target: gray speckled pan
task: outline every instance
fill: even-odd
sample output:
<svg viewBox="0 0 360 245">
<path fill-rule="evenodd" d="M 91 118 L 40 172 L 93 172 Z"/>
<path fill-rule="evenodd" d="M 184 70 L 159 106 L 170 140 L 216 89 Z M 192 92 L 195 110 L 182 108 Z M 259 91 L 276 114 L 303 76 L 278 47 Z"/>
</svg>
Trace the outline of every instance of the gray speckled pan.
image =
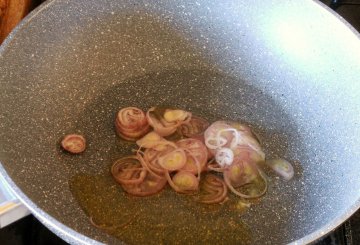
<svg viewBox="0 0 360 245">
<path fill-rule="evenodd" d="M 358 209 L 360 201 L 360 35 L 339 17 L 314 1 L 237 1 L 233 0 L 213 1 L 185 1 L 55 0 L 48 1 L 30 15 L 5 42 L 0 51 L 0 148 L 1 172 L 19 197 L 44 224 L 65 240 L 73 244 L 122 243 L 113 237 L 93 227 L 69 190 L 69 180 L 78 173 L 93 174 L 105 173 L 116 155 L 126 154 L 129 149 L 120 143 L 114 133 L 113 122 L 115 111 L 120 107 L 131 105 L 147 108 L 153 105 L 168 105 L 188 109 L 211 120 L 222 118 L 236 119 L 252 125 L 262 136 L 268 157 L 282 156 L 294 163 L 296 174 L 288 183 L 270 174 L 269 191 L 260 204 L 252 206 L 241 218 L 251 232 L 251 241 L 255 244 L 309 243 L 334 229 Z M 90 143 L 86 152 L 81 156 L 71 157 L 60 150 L 58 143 L 60 138 L 68 132 L 82 132 Z"/>
</svg>

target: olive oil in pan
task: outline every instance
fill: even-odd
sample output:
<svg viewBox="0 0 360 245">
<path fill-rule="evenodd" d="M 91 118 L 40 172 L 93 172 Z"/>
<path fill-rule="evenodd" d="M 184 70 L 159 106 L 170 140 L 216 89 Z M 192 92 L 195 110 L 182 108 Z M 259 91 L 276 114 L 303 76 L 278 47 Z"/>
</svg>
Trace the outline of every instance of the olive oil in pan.
<svg viewBox="0 0 360 245">
<path fill-rule="evenodd" d="M 153 106 L 162 106 L 187 110 L 211 122 L 218 120 L 238 120 L 242 122 L 259 122 L 258 116 L 268 112 L 262 109 L 273 103 L 268 98 L 243 81 L 239 81 L 207 70 L 188 70 L 180 71 L 176 70 L 150 74 L 120 82 L 99 94 L 87 107 L 76 123 L 75 128 L 79 128 L 87 138 L 89 145 L 83 155 L 76 158 L 65 156 L 69 165 L 73 166 L 78 174 L 70 179 L 71 191 L 81 207 L 95 226 L 129 244 L 252 244 L 251 229 L 243 223 L 241 215 L 246 212 L 247 206 L 244 201 L 229 192 L 229 200 L 223 204 L 213 204 L 209 205 L 196 202 L 194 196 L 178 194 L 168 186 L 157 195 L 146 197 L 136 197 L 126 194 L 111 176 L 109 166 L 117 159 L 133 153 L 131 150 L 136 148 L 135 144 L 122 141 L 116 134 L 114 127 L 115 114 L 119 109 L 131 105 L 146 110 Z M 253 101 L 255 97 L 266 106 L 256 108 L 258 113 L 254 113 L 254 106 L 248 101 Z M 264 132 L 264 125 L 254 125 L 255 131 Z M 247 185 L 242 192 L 251 193 L 254 189 Z M 258 183 L 256 190 L 263 190 L 263 183 Z M 180 137 L 175 134 L 167 139 L 175 140 Z M 284 115 L 275 110 L 274 115 Z M 233 89 L 241 85 L 242 89 Z"/>
<path fill-rule="evenodd" d="M 73 176 L 70 182 L 71 191 L 81 207 L 89 217 L 89 221 L 98 228 L 114 236 L 128 244 L 251 244 L 251 231 L 241 220 L 241 215 L 247 207 L 240 202 L 238 197 L 230 196 L 230 200 L 223 204 L 213 205 L 198 204 L 191 195 L 181 195 L 166 187 L 163 191 L 156 195 L 148 197 L 136 197 L 126 194 L 110 175 L 99 176 L 81 175 Z"/>
</svg>

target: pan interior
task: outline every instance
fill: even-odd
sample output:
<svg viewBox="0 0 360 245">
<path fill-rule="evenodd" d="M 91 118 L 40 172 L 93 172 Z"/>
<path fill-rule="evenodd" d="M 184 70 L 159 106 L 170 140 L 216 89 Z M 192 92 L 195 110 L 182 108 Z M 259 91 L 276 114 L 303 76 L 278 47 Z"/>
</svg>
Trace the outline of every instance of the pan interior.
<svg viewBox="0 0 360 245">
<path fill-rule="evenodd" d="M 201 1 L 191 4 L 185 1 L 127 4 L 121 1 L 54 1 L 50 2 L 32 18 L 22 25 L 12 40 L 3 48 L 0 60 L 0 82 L 1 86 L 0 107 L 0 160 L 12 180 L 36 205 L 35 210 L 42 210 L 77 232 L 106 243 L 141 243 L 148 240 L 150 235 L 167 243 L 172 236 L 180 242 L 190 242 L 190 229 L 202 234 L 194 242 L 216 241 L 222 243 L 282 244 L 297 240 L 324 227 L 331 227 L 331 223 L 352 211 L 360 197 L 360 168 L 359 143 L 360 85 L 358 81 L 360 49 L 358 38 L 341 23 L 314 3 L 285 3 L 278 6 L 271 1 L 254 1 L 251 6 L 237 1 Z M 260 136 L 268 157 L 284 157 L 294 164 L 296 174 L 293 180 L 286 182 L 269 173 L 269 191 L 261 201 L 244 210 L 236 208 L 235 198 L 223 206 L 205 207 L 192 202 L 191 197 L 174 195 L 168 189 L 155 197 L 142 199 L 125 197 L 109 175 L 109 167 L 115 159 L 130 153 L 133 145 L 120 141 L 114 131 L 113 124 L 116 111 L 121 107 L 136 106 L 145 109 L 155 105 L 177 107 L 189 110 L 212 121 L 220 119 L 236 120 L 251 125 Z M 59 148 L 59 141 L 65 134 L 74 132 L 84 134 L 88 142 L 88 147 L 84 154 L 77 156 L 66 154 Z M 95 222 L 109 226 L 131 222 L 119 239 L 90 225 L 89 216 L 93 217 Z M 329 39 L 333 32 L 323 26 L 330 25 L 343 35 Z M 142 236 L 132 236 L 132 232 L 141 231 L 146 227 L 152 231 Z M 292 28 L 296 28 L 298 42 L 285 33 Z M 115 213 L 119 215 L 119 222 L 108 216 Z M 256 8 L 262 8 L 262 15 L 257 14 Z"/>
<path fill-rule="evenodd" d="M 85 212 L 90 217 L 106 231 L 130 244 L 145 243 L 149 240 L 155 244 L 163 243 L 170 243 L 176 240 L 180 243 L 203 243 L 252 244 L 252 230 L 244 221 L 249 218 L 254 219 L 252 213 L 262 206 L 262 200 L 244 201 L 232 195 L 229 201 L 222 205 L 203 205 L 196 202 L 196 196 L 180 195 L 168 188 L 156 196 L 147 198 L 132 198 L 125 194 L 112 178 L 109 173 L 110 166 L 117 159 L 132 153 L 131 149 L 136 149 L 135 144 L 122 141 L 116 135 L 114 129 L 114 118 L 118 109 L 131 105 L 135 105 L 141 108 L 149 108 L 153 105 L 176 108 L 182 108 L 190 111 L 211 121 L 224 119 L 237 120 L 247 124 L 255 116 L 249 101 L 263 104 L 258 111 L 259 115 L 267 113 L 269 118 L 280 115 L 284 118 L 288 117 L 272 100 L 243 81 L 239 81 L 208 70 L 182 70 L 151 74 L 142 77 L 130 79 L 111 87 L 90 103 L 79 117 L 72 131 L 78 131 L 87 136 L 90 145 L 84 155 L 77 157 L 59 153 L 63 161 L 72 166 L 76 166 L 76 174 L 70 178 L 70 190 Z M 281 132 L 273 133 L 266 131 L 266 126 L 254 123 L 253 127 L 264 140 L 264 144 L 268 144 L 267 151 L 273 155 L 284 155 L 288 145 L 283 143 L 282 147 L 273 147 L 274 137 L 278 137 L 282 142 L 287 142 L 289 136 L 294 134 Z M 272 195 L 279 196 L 287 184 L 278 179 L 273 182 Z M 266 112 L 266 105 L 273 104 L 273 112 Z M 297 171 L 301 176 L 301 166 L 297 162 Z M 228 236 L 229 232 L 236 234 L 236 236 Z M 283 185 L 279 189 L 276 185 Z M 255 206 L 249 208 L 250 203 Z M 250 212 L 244 216 L 246 211 Z"/>
</svg>

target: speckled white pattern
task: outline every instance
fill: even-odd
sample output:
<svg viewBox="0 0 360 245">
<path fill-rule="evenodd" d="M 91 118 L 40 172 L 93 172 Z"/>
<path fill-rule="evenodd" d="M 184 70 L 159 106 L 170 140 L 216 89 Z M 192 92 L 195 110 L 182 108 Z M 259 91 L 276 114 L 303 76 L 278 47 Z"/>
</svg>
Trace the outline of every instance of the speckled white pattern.
<svg viewBox="0 0 360 245">
<path fill-rule="evenodd" d="M 178 106 L 198 113 L 210 119 L 227 118 L 240 120 L 252 124 L 264 139 L 264 146 L 269 157 L 282 156 L 295 163 L 295 179 L 287 183 L 271 175 L 269 192 L 259 205 L 254 206 L 241 218 L 253 230 L 253 244 L 280 244 L 293 242 L 299 244 L 310 242 L 333 229 L 356 210 L 360 204 L 360 45 L 359 36 L 331 14 L 313 1 L 243 1 L 137 1 L 133 3 L 107 0 L 55 0 L 49 1 L 29 16 L 0 49 L 0 159 L 3 165 L 2 172 L 24 202 L 50 229 L 67 241 L 74 244 L 103 242 L 112 244 L 120 241 L 93 228 L 69 191 L 68 180 L 76 173 L 102 173 L 117 154 L 128 152 L 128 148 L 118 143 L 111 126 L 116 109 L 122 106 L 134 105 L 147 108 L 155 104 Z M 85 154 L 74 158 L 63 154 L 56 144 L 65 133 L 74 132 L 85 133 L 90 143 Z M 93 239 L 79 236 L 78 232 Z"/>
</svg>

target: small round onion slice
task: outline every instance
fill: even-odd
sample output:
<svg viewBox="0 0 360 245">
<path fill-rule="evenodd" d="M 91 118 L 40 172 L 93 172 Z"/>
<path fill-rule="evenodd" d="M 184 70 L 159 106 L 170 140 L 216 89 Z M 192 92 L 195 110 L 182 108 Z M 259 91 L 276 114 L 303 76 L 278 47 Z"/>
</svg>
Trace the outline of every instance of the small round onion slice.
<svg viewBox="0 0 360 245">
<path fill-rule="evenodd" d="M 224 180 L 230 191 L 239 196 L 243 198 L 256 198 L 262 196 L 266 193 L 267 189 L 267 180 L 265 175 L 256 165 L 256 163 L 252 162 L 239 161 L 234 163 L 228 168 L 223 173 Z M 264 182 L 264 186 L 254 194 L 247 194 L 243 193 L 235 188 L 244 186 L 260 179 Z"/>
<path fill-rule="evenodd" d="M 206 166 L 208 171 L 212 171 L 221 173 L 225 171 L 227 169 L 223 167 L 222 167 L 216 162 L 214 158 L 212 158 L 212 159 L 208 161 L 207 166 Z"/>
<path fill-rule="evenodd" d="M 234 136 L 232 132 L 228 131 L 229 130 L 235 130 L 224 121 L 217 121 L 213 123 L 205 130 L 204 135 L 205 143 L 208 148 L 215 154 L 216 149 L 218 149 L 225 146 L 230 142 L 232 141 Z"/>
<path fill-rule="evenodd" d="M 265 161 L 265 154 L 262 150 L 258 151 L 256 151 L 252 148 L 249 146 L 239 145 L 233 149 L 234 157 L 234 162 L 243 161 L 259 163 Z"/>
<path fill-rule="evenodd" d="M 276 159 L 267 160 L 265 163 L 272 168 L 275 172 L 286 180 L 288 180 L 292 179 L 294 175 L 294 171 L 293 167 L 289 162 L 284 159 L 280 158 Z"/>
<path fill-rule="evenodd" d="M 227 187 L 223 180 L 216 176 L 212 174 L 207 174 L 200 188 L 201 193 L 199 200 L 199 202 L 207 204 L 211 204 L 220 203 L 224 201 L 226 199 L 228 191 Z"/>
<path fill-rule="evenodd" d="M 209 127 L 209 122 L 208 122 L 204 119 L 196 116 L 192 116 L 190 121 L 187 123 L 185 123 L 179 127 L 179 130 L 180 134 L 186 137 L 191 138 L 195 138 L 200 140 L 204 140 L 204 134 L 205 130 Z"/>
<path fill-rule="evenodd" d="M 264 156 L 259 143 L 255 136 L 251 131 L 249 127 L 238 123 L 233 122 L 221 121 L 217 121 L 210 125 L 210 126 L 205 132 L 204 136 L 206 145 L 215 156 L 217 150 L 223 148 L 229 148 L 234 151 L 235 151 L 237 147 L 249 147 L 254 151 L 258 153 L 259 158 Z"/>
<path fill-rule="evenodd" d="M 233 163 L 234 158 L 234 154 L 232 150 L 229 148 L 221 148 L 216 151 L 215 159 L 218 164 L 222 167 L 229 166 Z"/>
<path fill-rule="evenodd" d="M 163 168 L 166 170 L 171 171 L 179 170 L 179 169 L 183 168 L 186 163 L 186 155 L 184 150 L 179 148 L 178 148 L 158 158 L 158 164 Z"/>
<path fill-rule="evenodd" d="M 145 159 L 145 153 L 141 152 L 137 152 L 139 153 L 136 153 L 136 156 L 139 160 L 143 168 L 149 172 L 151 174 L 159 178 L 162 178 L 163 177 L 162 174 L 159 174 L 155 171 L 153 171 L 150 165 L 150 162 Z"/>
<path fill-rule="evenodd" d="M 176 143 L 178 147 L 185 150 L 187 161 L 184 167 L 182 170 L 188 171 L 199 175 L 199 172 L 205 171 L 208 156 L 208 152 L 206 147 L 203 142 L 197 139 L 191 138 L 187 138 L 177 141 Z"/>
<path fill-rule="evenodd" d="M 148 148 L 152 148 L 157 145 L 162 141 L 165 139 L 160 136 L 160 135 L 153 131 L 150 132 L 140 139 L 136 141 L 136 143 L 139 147 Z"/>
<path fill-rule="evenodd" d="M 168 122 L 175 122 L 184 121 L 189 117 L 191 117 L 191 113 L 188 112 L 183 110 L 176 109 L 174 110 L 170 109 L 166 109 L 164 113 L 164 119 Z"/>
<path fill-rule="evenodd" d="M 118 183 L 123 184 L 138 184 L 142 182 L 145 178 L 147 173 L 146 169 L 142 166 L 140 161 L 137 156 L 128 156 L 122 158 L 115 161 L 111 168 L 111 173 L 114 178 Z"/>
<path fill-rule="evenodd" d="M 158 151 L 153 149 L 146 149 L 144 153 L 144 161 L 146 161 L 148 166 L 150 169 L 152 171 L 158 175 L 163 175 L 165 170 L 158 164 L 158 158 L 161 153 L 161 152 Z"/>
<path fill-rule="evenodd" d="M 121 185 L 124 190 L 128 193 L 132 195 L 141 197 L 154 195 L 155 194 L 161 191 L 165 186 L 167 182 L 168 181 L 164 178 L 159 178 L 151 173 L 147 173 L 146 177 L 144 179 L 141 183 L 135 184 L 123 184 Z"/>
<path fill-rule="evenodd" d="M 232 183 L 229 177 L 229 175 L 227 171 L 225 171 L 224 174 L 224 180 L 227 186 L 230 190 L 232 192 L 236 195 L 243 198 L 248 199 L 253 198 L 257 198 L 263 196 L 267 191 L 268 186 L 266 178 L 261 172 L 262 171 L 259 171 L 259 175 L 263 180 L 265 183 L 265 185 L 263 189 L 257 194 L 251 195 L 245 194 L 237 190 Z"/>
<path fill-rule="evenodd" d="M 177 148 L 176 144 L 172 142 L 167 140 L 162 137 L 157 133 L 155 131 L 151 131 L 142 138 L 136 141 L 136 144 L 141 148 L 152 149 L 156 149 L 157 151 L 161 151 L 165 150 L 168 146 L 175 148 Z"/>
<path fill-rule="evenodd" d="M 70 135 L 66 135 L 61 142 L 61 146 L 67 151 L 71 153 L 76 154 L 80 153 L 84 151 L 86 147 L 86 142 L 85 138 L 81 135 L 77 134 L 68 134 Z"/>
<path fill-rule="evenodd" d="M 179 171 L 171 178 L 169 174 L 169 172 L 166 172 L 165 176 L 168 181 L 169 185 L 177 192 L 182 193 L 186 193 L 198 190 L 199 185 L 199 181 L 195 175 L 189 172 L 185 171 Z"/>
<path fill-rule="evenodd" d="M 153 127 L 154 131 L 158 133 L 161 136 L 168 136 L 172 134 L 176 131 L 178 127 L 184 123 L 187 123 L 191 118 L 191 113 L 185 111 L 179 110 L 161 109 L 163 108 L 151 107 L 147 112 L 146 117 L 149 124 Z"/>
<path fill-rule="evenodd" d="M 145 113 L 141 109 L 134 107 L 127 107 L 121 109 L 117 114 L 115 122 L 115 128 L 118 135 L 122 138 L 126 140 L 133 141 L 138 139 L 144 135 L 149 131 L 149 125 L 146 119 Z"/>
<path fill-rule="evenodd" d="M 231 181 L 234 187 L 239 187 L 247 184 L 252 182 L 255 178 L 256 179 L 259 174 L 259 171 L 255 164 L 255 163 L 248 162 L 244 161 L 240 161 L 233 164 L 227 169 L 226 168 L 226 173 Z"/>
</svg>

